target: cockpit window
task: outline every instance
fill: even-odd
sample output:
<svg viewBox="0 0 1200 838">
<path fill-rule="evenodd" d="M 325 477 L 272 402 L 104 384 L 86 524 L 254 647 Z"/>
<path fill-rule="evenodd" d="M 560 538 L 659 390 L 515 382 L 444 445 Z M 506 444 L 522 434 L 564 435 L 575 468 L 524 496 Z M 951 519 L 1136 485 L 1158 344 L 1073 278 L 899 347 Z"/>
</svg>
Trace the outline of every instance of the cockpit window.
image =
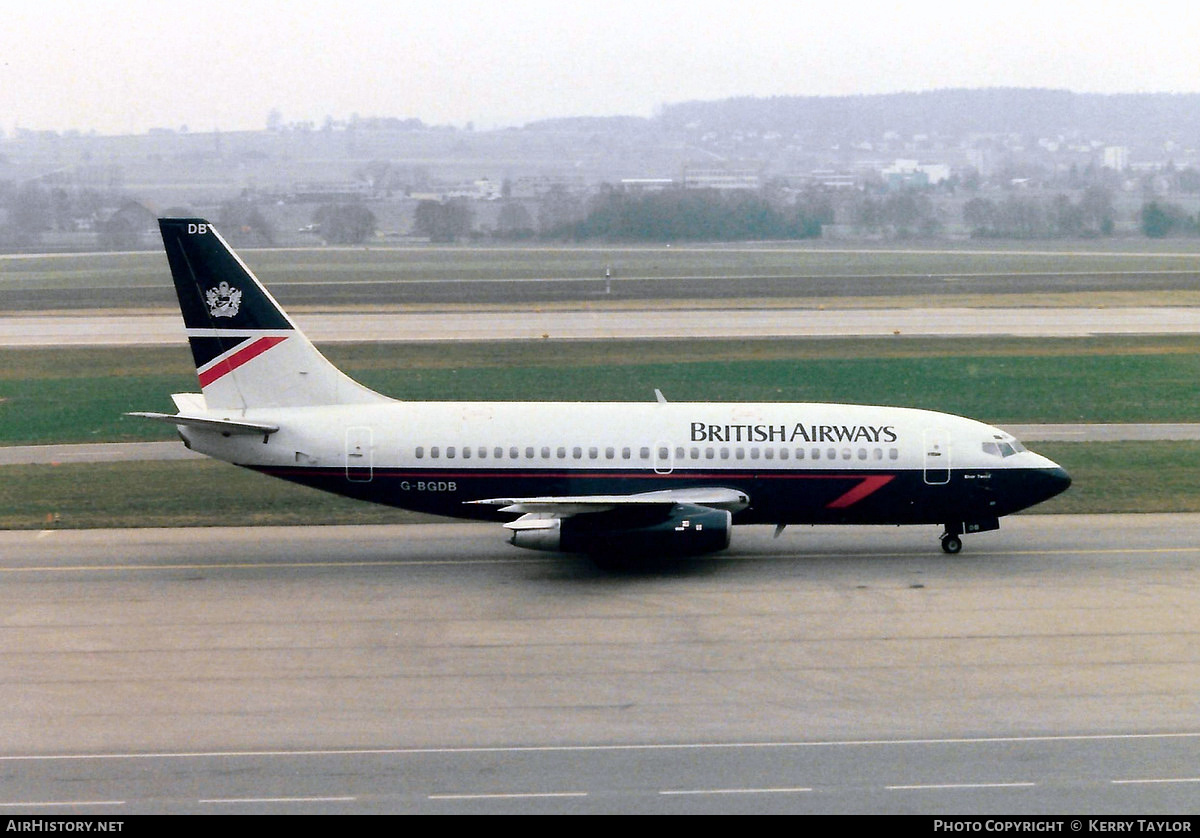
<svg viewBox="0 0 1200 838">
<path fill-rule="evenodd" d="M 1013 441 L 987 442 L 982 443 L 982 449 L 985 453 L 1003 458 L 1006 458 L 1022 451 L 1026 450 L 1018 441 L 1012 440 Z"/>
</svg>

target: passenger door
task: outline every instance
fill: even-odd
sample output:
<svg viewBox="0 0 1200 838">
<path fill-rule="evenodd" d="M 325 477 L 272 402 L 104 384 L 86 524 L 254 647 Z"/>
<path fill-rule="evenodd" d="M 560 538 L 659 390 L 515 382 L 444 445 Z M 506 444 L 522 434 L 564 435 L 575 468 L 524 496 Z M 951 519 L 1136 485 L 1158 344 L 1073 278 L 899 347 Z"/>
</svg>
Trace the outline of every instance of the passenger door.
<svg viewBox="0 0 1200 838">
<path fill-rule="evenodd" d="M 950 482 L 951 460 L 951 450 L 949 434 L 942 429 L 925 430 L 923 435 L 924 449 L 924 482 L 928 485 L 944 485 Z"/>
</svg>

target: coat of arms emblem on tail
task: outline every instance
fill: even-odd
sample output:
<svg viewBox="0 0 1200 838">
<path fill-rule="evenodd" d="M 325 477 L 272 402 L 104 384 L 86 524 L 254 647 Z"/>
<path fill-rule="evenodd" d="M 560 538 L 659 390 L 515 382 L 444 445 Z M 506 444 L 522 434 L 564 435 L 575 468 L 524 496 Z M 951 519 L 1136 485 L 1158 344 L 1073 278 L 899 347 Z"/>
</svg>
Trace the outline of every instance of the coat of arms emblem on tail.
<svg viewBox="0 0 1200 838">
<path fill-rule="evenodd" d="M 206 298 L 211 316 L 216 317 L 232 317 L 236 315 L 239 309 L 242 295 L 241 291 L 230 286 L 228 282 L 222 280 L 217 287 L 209 289 L 206 293 Z"/>
</svg>

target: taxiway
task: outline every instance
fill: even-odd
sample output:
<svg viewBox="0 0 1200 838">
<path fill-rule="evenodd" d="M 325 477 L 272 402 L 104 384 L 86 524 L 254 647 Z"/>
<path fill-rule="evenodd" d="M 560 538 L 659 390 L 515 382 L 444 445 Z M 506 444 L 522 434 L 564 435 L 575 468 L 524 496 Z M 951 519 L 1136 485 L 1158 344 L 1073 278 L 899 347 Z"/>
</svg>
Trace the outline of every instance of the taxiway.
<svg viewBox="0 0 1200 838">
<path fill-rule="evenodd" d="M 1196 515 L 1026 516 L 1006 519 L 1000 531 L 968 537 L 963 554 L 951 559 L 937 551 L 935 528 L 790 528 L 777 541 L 766 528 L 740 528 L 728 553 L 614 576 L 576 558 L 523 553 L 505 545 L 498 527 L 470 524 L 388 527 L 0 532 L 6 642 L 0 654 L 0 805 L 42 802 L 35 810 L 151 811 L 1130 811 L 1187 812 L 1198 786 L 1194 756 L 1200 737 L 1200 572 Z"/>
</svg>

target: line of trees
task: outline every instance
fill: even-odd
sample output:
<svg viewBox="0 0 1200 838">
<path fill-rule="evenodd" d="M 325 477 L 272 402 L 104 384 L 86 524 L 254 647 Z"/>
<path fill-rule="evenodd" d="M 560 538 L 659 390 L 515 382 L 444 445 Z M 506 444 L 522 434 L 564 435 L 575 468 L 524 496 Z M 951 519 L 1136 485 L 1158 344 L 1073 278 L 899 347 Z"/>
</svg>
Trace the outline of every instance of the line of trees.
<svg viewBox="0 0 1200 838">
<path fill-rule="evenodd" d="M 1140 228 L 1144 235 L 1151 238 L 1160 238 L 1176 235 L 1200 235 L 1200 216 L 1190 215 L 1181 207 L 1172 203 L 1155 201 L 1151 201 L 1143 205 L 1140 214 Z"/>
<path fill-rule="evenodd" d="M 613 191 L 594 199 L 584 220 L 555 229 L 552 234 L 580 240 L 599 239 L 621 241 L 722 241 L 817 238 L 821 235 L 822 225 L 833 222 L 833 210 L 828 204 L 819 201 L 782 208 L 753 193 L 740 191 L 698 190 L 667 190 L 644 194 L 632 194 Z"/>
<path fill-rule="evenodd" d="M 973 237 L 1023 239 L 1111 236 L 1115 229 L 1114 210 L 1111 194 L 1103 188 L 1092 187 L 1085 190 L 1077 203 L 1062 193 L 1047 201 L 1012 194 L 1000 202 L 985 198 L 974 198 L 963 206 L 963 220 Z"/>
</svg>

